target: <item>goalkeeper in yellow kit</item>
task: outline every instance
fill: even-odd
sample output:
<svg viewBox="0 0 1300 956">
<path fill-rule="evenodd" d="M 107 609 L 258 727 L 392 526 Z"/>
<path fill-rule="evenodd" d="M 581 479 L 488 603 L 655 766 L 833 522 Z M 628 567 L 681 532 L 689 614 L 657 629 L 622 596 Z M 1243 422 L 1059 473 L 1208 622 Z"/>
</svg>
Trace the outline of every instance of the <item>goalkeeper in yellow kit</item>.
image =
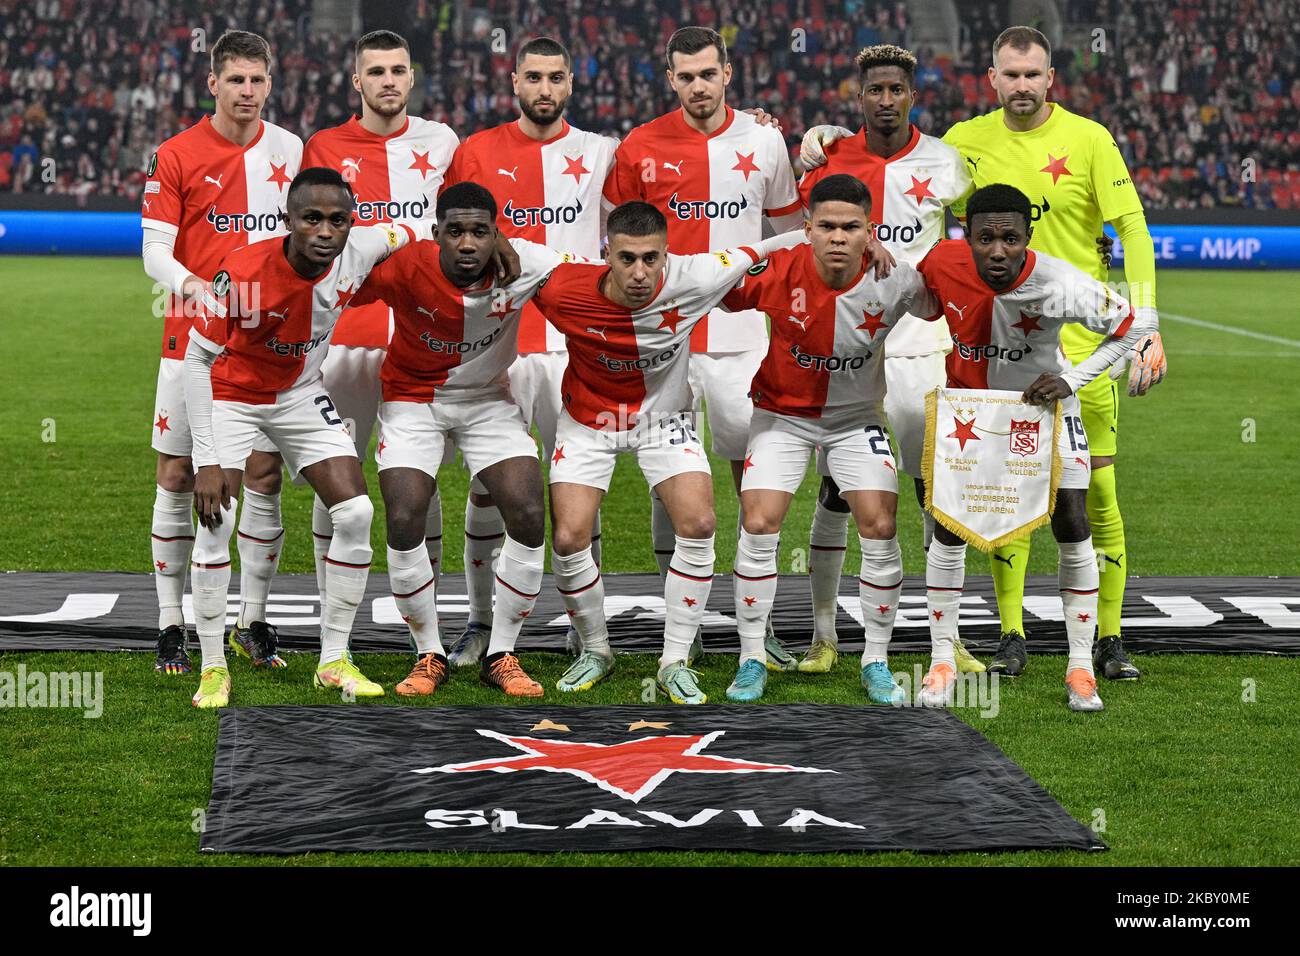
<svg viewBox="0 0 1300 956">
<path fill-rule="evenodd" d="M 1123 247 L 1129 301 L 1155 318 L 1155 257 L 1141 202 L 1117 145 L 1106 128 L 1046 100 L 1053 78 L 1048 40 L 1034 28 L 1019 26 L 1006 29 L 994 43 L 990 80 L 1002 109 L 954 125 L 942 139 L 962 153 L 976 189 L 995 182 L 1013 185 L 1029 196 L 1033 206 L 1032 248 L 1062 259 L 1104 281 L 1107 267 L 1097 248 L 1104 222 L 1112 223 Z M 1114 461 L 1117 452 L 1118 384 L 1124 362 L 1109 374 L 1100 376 L 1078 392 L 1092 463 L 1087 509 L 1101 572 L 1094 668 L 1109 679 L 1136 679 L 1140 673 L 1123 652 L 1120 629 L 1127 552 L 1116 492 Z M 1027 537 L 992 552 L 992 568 L 1003 635 L 988 670 L 1016 677 L 1026 665 L 1023 617 L 1024 580 L 1031 540 Z M 1142 339 L 1129 357 L 1128 393 L 1142 396 L 1165 376 L 1166 360 L 1158 331 Z M 1086 360 L 1102 339 L 1079 325 L 1062 330 L 1062 346 L 1073 365 Z M 817 127 L 805 136 L 804 163 L 818 164 L 822 145 L 838 137 L 835 128 Z M 965 215 L 963 200 L 950 207 L 959 216 Z"/>
</svg>

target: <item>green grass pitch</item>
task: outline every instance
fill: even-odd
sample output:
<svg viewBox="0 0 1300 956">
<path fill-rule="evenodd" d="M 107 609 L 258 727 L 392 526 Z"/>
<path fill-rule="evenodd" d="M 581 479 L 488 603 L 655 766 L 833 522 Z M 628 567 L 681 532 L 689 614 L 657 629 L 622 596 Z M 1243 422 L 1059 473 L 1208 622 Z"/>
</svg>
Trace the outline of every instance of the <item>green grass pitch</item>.
<svg viewBox="0 0 1300 956">
<path fill-rule="evenodd" d="M 1111 853 L 788 856 L 709 853 L 561 855 L 348 854 L 283 858 L 200 856 L 192 824 L 208 797 L 216 721 L 188 706 L 195 678 L 159 679 L 145 654 L 0 654 L 0 669 L 103 671 L 106 709 L 98 721 L 59 709 L 0 712 L 0 745 L 6 757 L 0 792 L 0 865 L 250 863 L 305 864 L 840 864 L 1295 865 L 1300 847 L 1289 809 L 1300 803 L 1295 757 L 1294 729 L 1300 719 L 1300 661 L 1257 657 L 1159 656 L 1140 658 L 1145 677 L 1137 686 L 1102 685 L 1107 711 L 1095 716 L 1069 714 L 1063 705 L 1062 658 L 1034 657 L 1024 679 L 1003 687 L 999 716 L 983 720 L 974 709 L 956 711 L 1010 755 L 1084 823 L 1103 820 Z M 1149 398 L 1124 400 L 1118 475 L 1133 575 L 1297 575 L 1300 390 L 1300 328 L 1294 318 L 1300 273 L 1170 271 L 1160 277 L 1161 310 L 1297 343 L 1291 346 L 1165 319 L 1163 329 L 1171 375 Z M 147 570 L 154 455 L 148 445 L 161 322 L 152 316 L 150 284 L 136 259 L 0 258 L 0 433 L 6 466 L 0 478 L 0 570 Z M 652 571 L 645 485 L 631 461 L 621 462 L 604 509 L 604 564 L 609 571 Z M 233 664 L 238 704 L 316 703 L 324 699 L 309 687 L 310 657 L 295 654 L 288 671 L 264 674 Z M 774 675 L 766 700 L 865 703 L 850 660 L 827 678 Z M 284 571 L 310 572 L 310 491 L 286 486 Z M 582 703 L 636 703 L 654 662 L 640 655 L 621 658 L 619 671 Z M 735 539 L 735 503 L 728 471 L 715 461 L 719 573 L 729 572 Z M 782 540 L 782 571 L 801 566 L 813 500 L 811 479 L 797 498 Z M 906 494 L 900 501 L 900 534 L 907 574 L 923 572 L 918 510 Z M 444 468 L 445 540 L 460 540 L 465 483 L 463 471 Z M 501 702 L 463 673 L 438 696 L 439 705 Z M 362 655 L 362 669 L 391 688 L 408 666 L 402 655 Z M 712 655 L 703 666 L 705 689 L 720 697 L 735 662 Z M 557 655 L 524 655 L 524 666 L 550 687 L 566 665 Z M 1038 533 L 1030 572 L 1051 573 L 1056 555 L 1049 534 Z M 365 471 L 377 503 L 375 573 L 383 573 L 382 507 L 370 462 Z M 910 670 L 921 658 L 899 654 L 894 667 Z M 449 546 L 445 566 L 458 571 L 461 555 Z M 971 574 L 988 573 L 982 558 L 972 556 Z M 853 542 L 845 568 L 857 566 Z"/>
</svg>

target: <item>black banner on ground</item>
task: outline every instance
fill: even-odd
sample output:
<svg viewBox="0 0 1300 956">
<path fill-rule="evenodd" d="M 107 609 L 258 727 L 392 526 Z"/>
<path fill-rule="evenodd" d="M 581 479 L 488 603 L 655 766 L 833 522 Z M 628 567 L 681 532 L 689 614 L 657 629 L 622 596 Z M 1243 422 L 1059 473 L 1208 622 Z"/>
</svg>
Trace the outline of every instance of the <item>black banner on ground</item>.
<svg viewBox="0 0 1300 956">
<path fill-rule="evenodd" d="M 598 707 L 351 708 L 338 706 L 233 708 L 222 712 L 209 809 L 200 848 L 216 852 L 287 853 L 372 850 L 597 851 L 659 849 L 806 852 L 869 850 L 957 851 L 1044 848 L 1091 850 L 1106 846 L 991 742 L 945 711 L 800 704 L 753 708 L 706 705 L 698 708 Z"/>
</svg>

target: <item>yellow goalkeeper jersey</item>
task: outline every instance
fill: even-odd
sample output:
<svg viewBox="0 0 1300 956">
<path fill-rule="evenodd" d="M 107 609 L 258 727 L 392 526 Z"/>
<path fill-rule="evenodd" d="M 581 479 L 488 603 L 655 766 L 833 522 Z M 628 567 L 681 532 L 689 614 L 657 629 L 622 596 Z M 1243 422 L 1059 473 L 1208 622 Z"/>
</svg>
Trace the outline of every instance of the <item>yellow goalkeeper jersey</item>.
<svg viewBox="0 0 1300 956">
<path fill-rule="evenodd" d="M 1007 183 L 1027 194 L 1032 205 L 1032 248 L 1064 260 L 1099 280 L 1108 278 L 1096 245 L 1106 222 L 1142 209 L 1141 201 L 1117 144 L 1106 128 L 1053 103 L 1050 116 L 1041 126 L 1026 132 L 1011 131 L 1004 123 L 1002 109 L 953 125 L 942 139 L 960 152 L 972 176 L 973 189 L 994 183 Z M 1062 329 L 1062 345 L 1072 361 L 1087 356 L 1103 338 L 1073 322 Z M 965 218 L 965 198 L 952 205 L 953 214 Z"/>
</svg>

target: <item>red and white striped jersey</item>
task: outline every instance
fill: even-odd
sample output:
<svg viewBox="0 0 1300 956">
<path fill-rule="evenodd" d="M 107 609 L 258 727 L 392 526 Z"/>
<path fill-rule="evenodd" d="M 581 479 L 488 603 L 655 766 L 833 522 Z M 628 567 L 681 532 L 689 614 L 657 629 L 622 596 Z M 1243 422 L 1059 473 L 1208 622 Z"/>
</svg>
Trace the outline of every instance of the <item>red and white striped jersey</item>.
<svg viewBox="0 0 1300 956">
<path fill-rule="evenodd" d="M 281 218 L 289 184 L 299 171 L 303 148 L 300 138 L 271 123 L 261 121 L 259 131 L 247 146 L 241 146 L 220 135 L 207 117 L 162 143 L 150 161 L 142 198 L 142 226 L 176 235 L 173 257 L 192 273 L 205 280 L 212 280 L 222 259 L 234 250 L 286 231 Z M 171 296 L 164 321 L 162 357 L 180 360 L 185 356 L 192 319 L 185 315 L 181 299 Z"/>
<path fill-rule="evenodd" d="M 856 177 L 867 186 L 872 198 L 871 221 L 876 224 L 876 236 L 899 262 L 916 265 L 935 244 L 944 238 L 945 208 L 966 195 L 972 182 L 960 153 L 940 139 L 922 133 L 912 125 L 910 142 L 887 160 L 868 148 L 865 127 L 853 136 L 833 142 L 826 149 L 827 163 L 806 172 L 798 184 L 801 201 L 806 209 L 812 188 L 826 176 L 843 173 Z M 948 350 L 950 346 L 943 324 L 904 319 L 887 341 L 888 356 L 913 356 Z"/>
<path fill-rule="evenodd" d="M 790 216 L 801 208 L 784 138 L 775 128 L 759 125 L 750 115 L 724 107 L 727 115 L 722 127 L 707 136 L 689 126 L 678 109 L 632 130 L 616 151 L 613 171 L 605 184 L 604 197 L 611 206 L 632 200 L 644 200 L 658 207 L 668 219 L 668 247 L 677 256 L 756 243 L 763 238 L 763 219 Z M 746 351 L 761 343 L 767 325 L 761 312 L 748 312 L 715 315 L 697 324 L 691 340 L 691 351 L 717 353 Z M 777 229 L 794 228 L 792 222 Z"/>
<path fill-rule="evenodd" d="M 436 197 L 460 140 L 446 124 L 409 116 L 403 128 L 385 137 L 368 131 L 355 116 L 337 127 L 319 131 L 308 140 L 303 155 L 303 167 L 325 166 L 339 171 L 350 184 L 356 200 L 355 223 L 362 226 L 393 222 L 435 221 Z M 386 348 L 391 334 L 387 304 L 375 302 L 365 307 L 349 309 L 340 317 L 332 339 L 333 345 L 372 348 Z"/>
<path fill-rule="evenodd" d="M 598 263 L 566 263 L 558 266 L 533 300 L 546 317 L 567 337 L 568 358 L 561 389 L 564 406 L 575 421 L 596 429 L 626 431 L 639 421 L 690 410 L 687 342 L 695 325 L 711 311 L 747 270 L 782 241 L 775 238 L 758 245 L 687 256 L 669 254 L 657 292 L 648 304 L 635 310 L 618 305 L 602 293 L 600 284 L 611 268 Z M 723 310 L 721 323 L 732 316 Z"/>
<path fill-rule="evenodd" d="M 316 279 L 304 278 L 291 267 L 284 251 L 285 238 L 267 239 L 230 253 L 222 262 L 190 335 L 197 345 L 219 355 L 212 369 L 213 399 L 251 404 L 275 404 L 318 382 L 323 359 L 338 317 L 378 262 L 416 237 L 409 225 L 354 227 L 341 254 L 326 272 Z"/>
<path fill-rule="evenodd" d="M 864 266 L 846 288 L 834 291 L 817 274 L 810 243 L 776 252 L 750 270 L 722 302 L 729 308 L 755 308 L 766 312 L 771 318 L 770 347 L 753 381 L 751 395 L 754 406 L 782 415 L 836 422 L 849 419 L 865 422 L 882 416 L 886 385 L 883 361 L 888 341 L 906 315 L 941 320 L 943 311 L 914 268 L 901 262 L 881 281 Z"/>
<path fill-rule="evenodd" d="M 947 359 L 949 387 L 1023 390 L 1044 372 L 1060 375 L 1074 367 L 1060 348 L 1060 331 L 1068 323 L 1077 323 L 1100 335 L 1123 336 L 1135 318 L 1131 305 L 1107 286 L 1061 259 L 1028 249 L 1022 273 L 1008 289 L 996 293 L 979 278 L 969 244 L 961 240 L 942 240 L 917 268 L 945 311 L 953 348 Z"/>
<path fill-rule="evenodd" d="M 521 275 L 508 286 L 495 287 L 492 269 L 480 284 L 464 289 L 451 282 L 441 269 L 439 244 L 421 240 L 399 252 L 371 273 L 355 302 L 382 298 L 393 310 L 396 328 L 380 373 L 384 402 L 464 401 L 509 384 L 507 370 L 518 355 L 517 340 L 521 310 L 558 264 L 573 257 L 538 244 L 516 239 L 510 241 L 520 258 Z"/>
<path fill-rule="evenodd" d="M 457 150 L 445 185 L 470 180 L 488 188 L 498 204 L 498 227 L 508 238 L 519 238 L 592 259 L 599 258 L 601 239 L 601 190 L 612 165 L 617 142 L 611 138 L 579 130 L 562 120 L 559 133 L 547 140 L 538 142 L 525 134 L 516 120 L 472 135 Z M 531 302 L 524 310 L 519 329 L 519 353 L 564 351 L 564 336 L 548 324 Z"/>
</svg>

